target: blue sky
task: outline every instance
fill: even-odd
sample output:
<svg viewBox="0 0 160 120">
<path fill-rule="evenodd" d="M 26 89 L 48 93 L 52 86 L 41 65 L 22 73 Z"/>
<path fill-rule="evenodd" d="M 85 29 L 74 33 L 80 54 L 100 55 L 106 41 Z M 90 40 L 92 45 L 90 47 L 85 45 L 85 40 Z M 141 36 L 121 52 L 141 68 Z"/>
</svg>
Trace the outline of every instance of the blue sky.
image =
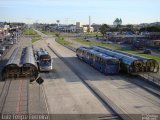
<svg viewBox="0 0 160 120">
<path fill-rule="evenodd" d="M 24 22 L 31 23 L 35 22 L 50 23 L 54 23 L 57 21 L 55 20 L 60 20 L 60 23 L 74 23 L 77 21 L 81 22 L 85 24 L 88 23 L 88 17 L 91 16 L 91 19 L 92 23 L 97 23 L 101 24 L 104 23 L 108 24 L 112 24 L 116 17 L 121 18 L 122 18 L 123 24 L 132 24 L 147 23 L 156 22 L 160 21 L 160 0 L 0 0 L 0 17 L 1 15 L 0 21 L 5 21 Z"/>
</svg>

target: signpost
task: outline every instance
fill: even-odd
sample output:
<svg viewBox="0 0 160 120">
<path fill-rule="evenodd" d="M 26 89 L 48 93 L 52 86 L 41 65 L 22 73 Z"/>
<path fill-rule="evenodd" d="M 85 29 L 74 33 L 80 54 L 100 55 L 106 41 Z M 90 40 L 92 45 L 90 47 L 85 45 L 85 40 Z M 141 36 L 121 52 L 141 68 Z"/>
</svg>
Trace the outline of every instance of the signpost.
<svg viewBox="0 0 160 120">
<path fill-rule="evenodd" d="M 40 102 L 40 86 L 44 81 L 40 76 L 36 81 L 39 85 L 39 104 L 41 107 Z"/>
</svg>

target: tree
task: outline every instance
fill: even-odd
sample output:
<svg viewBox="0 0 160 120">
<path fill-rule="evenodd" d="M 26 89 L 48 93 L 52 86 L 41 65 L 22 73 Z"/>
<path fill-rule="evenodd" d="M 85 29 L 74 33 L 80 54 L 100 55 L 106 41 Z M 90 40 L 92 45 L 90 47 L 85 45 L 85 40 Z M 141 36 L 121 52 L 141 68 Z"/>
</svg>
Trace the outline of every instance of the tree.
<svg viewBox="0 0 160 120">
<path fill-rule="evenodd" d="M 106 24 L 104 24 L 100 27 L 100 31 L 103 36 L 104 36 L 109 29 L 110 27 Z"/>
<path fill-rule="evenodd" d="M 125 26 L 122 28 L 123 33 L 124 32 L 130 32 L 135 33 L 136 29 L 134 28 L 132 24 L 129 24 Z"/>
<path fill-rule="evenodd" d="M 158 26 L 152 26 L 150 27 L 144 27 L 140 29 L 140 32 L 148 31 L 149 32 L 160 32 L 160 27 Z"/>
<path fill-rule="evenodd" d="M 133 29 L 133 25 L 129 24 L 125 26 L 127 27 L 127 28 L 132 30 Z"/>
<path fill-rule="evenodd" d="M 113 25 L 118 26 L 118 25 L 122 25 L 122 19 L 120 18 L 121 19 L 118 18 L 117 17 L 113 23 Z"/>
<path fill-rule="evenodd" d="M 55 37 L 60 37 L 60 34 L 58 33 L 54 34 L 57 36 Z"/>
</svg>

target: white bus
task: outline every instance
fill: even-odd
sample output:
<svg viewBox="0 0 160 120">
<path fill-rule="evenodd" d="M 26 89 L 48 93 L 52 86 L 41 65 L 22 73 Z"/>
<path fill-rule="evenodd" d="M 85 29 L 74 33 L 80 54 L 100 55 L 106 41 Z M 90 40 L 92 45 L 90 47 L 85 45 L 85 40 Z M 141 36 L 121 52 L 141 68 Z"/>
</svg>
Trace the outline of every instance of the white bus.
<svg viewBox="0 0 160 120">
<path fill-rule="evenodd" d="M 36 55 L 36 59 L 38 63 L 39 69 L 39 71 L 52 71 L 53 69 L 53 67 L 52 62 L 53 62 L 51 57 L 47 51 L 41 48 L 39 49 L 37 49 L 35 55 L 36 53 L 35 57 Z"/>
</svg>

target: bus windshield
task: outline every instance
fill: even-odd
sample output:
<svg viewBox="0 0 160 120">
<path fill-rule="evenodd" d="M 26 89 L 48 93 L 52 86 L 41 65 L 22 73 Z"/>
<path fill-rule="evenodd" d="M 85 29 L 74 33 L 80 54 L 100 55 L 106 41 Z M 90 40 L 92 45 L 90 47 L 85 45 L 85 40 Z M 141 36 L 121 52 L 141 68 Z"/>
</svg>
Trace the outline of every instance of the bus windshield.
<svg viewBox="0 0 160 120">
<path fill-rule="evenodd" d="M 52 58 L 48 55 L 41 55 L 40 58 L 40 60 L 50 60 Z"/>
<path fill-rule="evenodd" d="M 40 62 L 40 66 L 50 66 L 51 64 L 51 60 L 41 60 Z"/>
</svg>

